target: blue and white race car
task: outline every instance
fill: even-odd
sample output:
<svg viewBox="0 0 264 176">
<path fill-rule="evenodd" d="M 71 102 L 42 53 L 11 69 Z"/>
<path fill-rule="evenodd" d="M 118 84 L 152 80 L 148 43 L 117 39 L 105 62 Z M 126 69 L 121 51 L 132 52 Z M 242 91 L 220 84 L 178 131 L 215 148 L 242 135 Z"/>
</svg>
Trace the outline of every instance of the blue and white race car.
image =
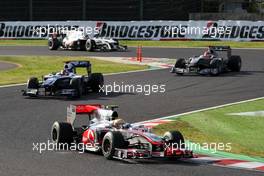
<svg viewBox="0 0 264 176">
<path fill-rule="evenodd" d="M 66 61 L 63 70 L 57 73 L 51 73 L 47 75 L 43 76 L 43 80 L 39 81 L 37 77 L 32 77 L 28 80 L 26 90 L 23 90 L 23 95 L 32 97 L 43 96 L 57 96 L 61 95 L 69 97 L 78 98 L 82 96 L 80 95 L 87 94 L 89 91 L 98 92 L 104 83 L 104 79 L 102 73 L 91 73 L 91 65 L 89 61 Z M 87 71 L 87 75 L 78 75 L 75 69 L 79 67 L 86 68 Z"/>
</svg>

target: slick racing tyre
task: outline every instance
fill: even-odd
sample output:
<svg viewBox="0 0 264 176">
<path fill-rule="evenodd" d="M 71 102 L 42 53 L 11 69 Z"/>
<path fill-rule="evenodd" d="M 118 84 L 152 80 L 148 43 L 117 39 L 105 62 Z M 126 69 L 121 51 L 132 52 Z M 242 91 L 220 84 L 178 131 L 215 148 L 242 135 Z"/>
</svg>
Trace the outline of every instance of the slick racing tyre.
<svg viewBox="0 0 264 176">
<path fill-rule="evenodd" d="M 175 146 L 173 147 L 178 147 L 179 149 L 179 147 L 183 149 L 185 146 L 184 142 L 184 138 L 182 134 L 180 133 L 182 132 L 176 131 L 170 131 L 166 132 L 163 136 L 163 140 L 164 138 L 166 142 L 171 143 L 171 145 Z"/>
<path fill-rule="evenodd" d="M 217 59 L 213 59 L 210 63 L 210 74 L 213 76 L 218 76 L 222 71 L 222 61 Z"/>
<path fill-rule="evenodd" d="M 186 67 L 185 59 L 184 58 L 180 58 L 179 60 L 178 58 L 175 64 L 174 69 L 178 68 L 181 69 L 185 69 Z M 175 73 L 178 75 L 183 75 L 183 73 L 177 72 Z"/>
<path fill-rule="evenodd" d="M 102 51 L 104 52 L 108 52 L 111 51 L 111 47 L 110 49 L 109 46 L 106 44 L 105 43 L 102 47 Z"/>
<path fill-rule="evenodd" d="M 95 47 L 95 41 L 90 39 L 88 39 L 85 44 L 86 51 L 94 51 Z"/>
<path fill-rule="evenodd" d="M 83 92 L 83 88 L 82 81 L 80 78 L 75 79 L 77 78 L 73 78 L 72 80 L 71 78 L 70 84 L 71 88 L 75 90 L 75 95 L 72 96 L 72 98 L 80 98 Z"/>
<path fill-rule="evenodd" d="M 39 87 L 39 83 L 38 78 L 34 77 L 32 77 L 28 80 L 27 84 L 27 88 L 30 89 L 38 89 Z"/>
<path fill-rule="evenodd" d="M 51 134 L 51 138 L 54 143 L 58 144 L 62 143 L 63 144 L 69 144 L 73 142 L 73 129 L 71 124 L 63 122 L 57 122 L 57 121 L 52 125 Z"/>
<path fill-rule="evenodd" d="M 59 47 L 59 43 L 58 39 L 49 39 L 48 42 L 48 46 L 49 50 L 57 50 Z"/>
<path fill-rule="evenodd" d="M 102 87 L 104 84 L 104 78 L 102 74 L 100 73 L 92 73 L 90 77 L 90 82 L 89 80 L 90 86 L 93 92 L 99 92 L 101 86 Z"/>
<path fill-rule="evenodd" d="M 241 57 L 239 56 L 234 55 L 232 56 L 228 59 L 228 63 L 227 65 L 229 70 L 235 72 L 239 72 L 241 69 L 242 64 Z"/>
<path fill-rule="evenodd" d="M 105 158 L 108 159 L 113 159 L 113 158 L 115 155 L 115 148 L 121 148 L 121 149 L 125 147 L 126 145 L 126 143 L 122 134 L 118 131 L 110 131 L 106 133 L 103 139 L 102 146 L 102 152 Z"/>
</svg>

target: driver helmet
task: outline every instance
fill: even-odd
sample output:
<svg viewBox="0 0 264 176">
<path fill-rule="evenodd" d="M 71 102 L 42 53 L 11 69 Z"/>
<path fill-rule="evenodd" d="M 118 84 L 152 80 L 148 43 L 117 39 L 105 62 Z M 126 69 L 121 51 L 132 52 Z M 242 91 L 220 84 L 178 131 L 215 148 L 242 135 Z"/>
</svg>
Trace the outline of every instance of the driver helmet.
<svg viewBox="0 0 264 176">
<path fill-rule="evenodd" d="M 203 56 L 206 57 L 208 57 L 209 58 L 213 56 L 214 54 L 213 50 L 209 49 L 208 49 L 204 52 Z"/>
<path fill-rule="evenodd" d="M 65 70 L 69 73 L 74 73 L 74 66 L 70 63 L 66 63 L 64 66 L 64 70 Z"/>
<path fill-rule="evenodd" d="M 99 110 L 94 110 L 92 114 L 91 115 L 91 119 L 92 117 L 91 123 L 97 123 L 101 121 L 102 120 L 100 115 L 98 111 Z"/>
<path fill-rule="evenodd" d="M 113 120 L 112 125 L 114 127 L 118 129 L 121 129 L 126 122 L 122 119 L 121 118 Z"/>
<path fill-rule="evenodd" d="M 112 116 L 112 120 L 114 120 L 118 118 L 118 113 L 115 111 L 113 111 L 111 118 Z"/>
<path fill-rule="evenodd" d="M 65 70 L 61 70 L 60 74 L 63 75 L 68 75 L 68 72 L 64 69 Z"/>
</svg>

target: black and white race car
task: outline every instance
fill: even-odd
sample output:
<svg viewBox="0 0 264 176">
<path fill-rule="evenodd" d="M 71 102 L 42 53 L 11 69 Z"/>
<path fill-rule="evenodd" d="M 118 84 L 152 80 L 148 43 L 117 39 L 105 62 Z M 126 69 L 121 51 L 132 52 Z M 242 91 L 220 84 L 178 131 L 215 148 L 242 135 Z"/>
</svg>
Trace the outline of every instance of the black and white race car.
<svg viewBox="0 0 264 176">
<path fill-rule="evenodd" d="M 110 38 L 110 39 L 95 37 L 90 38 L 88 34 L 87 36 L 84 32 L 76 30 L 75 30 L 62 34 L 57 34 L 55 33 L 50 36 L 48 40 L 48 48 L 51 50 L 56 50 L 60 48 L 62 49 L 69 50 L 98 51 L 125 51 L 127 50 L 127 46 L 120 45 L 118 41 L 114 39 Z"/>
<path fill-rule="evenodd" d="M 211 75 L 216 76 L 220 74 L 220 73 L 229 72 L 239 72 L 241 68 L 242 64 L 242 61 L 240 56 L 234 55 L 231 54 L 231 50 L 230 46 L 209 46 L 207 50 L 205 51 L 203 55 L 197 56 L 192 57 L 184 59 L 184 58 L 177 59 L 177 60 L 175 64 L 171 69 L 171 73 L 175 73 L 179 75 L 182 75 L 186 73 L 197 73 L 201 75 Z"/>
<path fill-rule="evenodd" d="M 88 61 L 67 61 L 64 65 L 64 69 L 57 73 L 51 73 L 47 75 L 41 77 L 44 79 L 40 82 L 37 77 L 33 77 L 29 78 L 27 83 L 26 90 L 22 90 L 24 96 L 34 97 L 47 96 L 64 96 L 72 98 L 79 98 L 83 95 L 91 91 L 94 92 L 99 92 L 100 87 L 104 85 L 104 78 L 102 73 L 91 73 L 91 63 Z M 85 68 L 88 73 L 85 75 L 78 75 L 76 71 L 77 68 Z"/>
</svg>

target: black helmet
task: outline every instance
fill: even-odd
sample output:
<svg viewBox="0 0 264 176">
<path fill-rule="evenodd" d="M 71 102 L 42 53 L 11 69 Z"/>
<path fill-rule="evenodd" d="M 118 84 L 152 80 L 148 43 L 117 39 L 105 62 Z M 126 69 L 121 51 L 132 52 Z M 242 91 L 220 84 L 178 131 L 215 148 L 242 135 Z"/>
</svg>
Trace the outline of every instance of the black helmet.
<svg viewBox="0 0 264 176">
<path fill-rule="evenodd" d="M 118 113 L 115 111 L 113 111 L 112 116 L 112 120 L 114 120 L 118 118 Z"/>
</svg>

